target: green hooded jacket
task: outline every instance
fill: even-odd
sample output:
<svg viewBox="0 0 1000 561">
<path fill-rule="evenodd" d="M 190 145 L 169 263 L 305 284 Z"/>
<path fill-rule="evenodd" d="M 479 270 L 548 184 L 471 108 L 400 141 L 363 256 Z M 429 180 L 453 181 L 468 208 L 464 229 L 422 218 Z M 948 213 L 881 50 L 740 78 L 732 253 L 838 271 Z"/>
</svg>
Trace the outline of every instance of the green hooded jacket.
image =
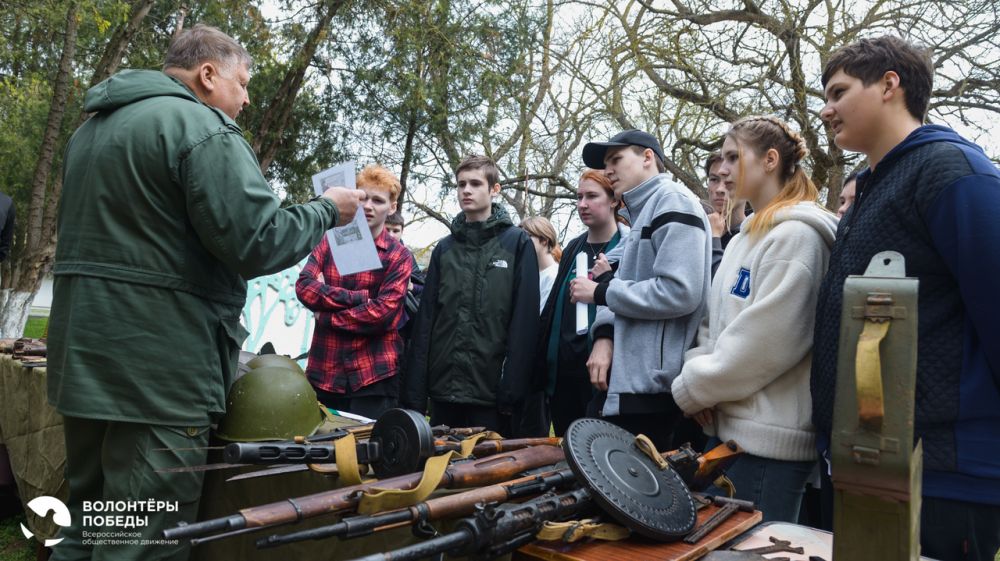
<svg viewBox="0 0 1000 561">
<path fill-rule="evenodd" d="M 83 110 L 95 114 L 73 134 L 66 149 L 54 271 L 54 290 L 48 342 L 48 400 L 65 416 L 174 425 L 205 426 L 225 410 L 225 395 L 234 375 L 238 350 L 247 334 L 238 321 L 246 296 L 246 279 L 282 270 L 302 260 L 337 220 L 336 206 L 326 199 L 282 209 L 259 169 L 259 165 L 239 126 L 221 111 L 202 103 L 185 85 L 162 72 L 126 70 L 88 90 Z"/>
<path fill-rule="evenodd" d="M 424 411 L 428 399 L 443 402 L 508 407 L 520 402 L 531 388 L 531 368 L 538 330 L 539 278 L 535 251 L 528 234 L 514 226 L 504 208 L 494 203 L 490 218 L 483 222 L 468 223 L 461 213 L 452 222 L 452 234 L 439 242 L 433 251 L 415 324 L 401 400 L 405 406 Z"/>
</svg>

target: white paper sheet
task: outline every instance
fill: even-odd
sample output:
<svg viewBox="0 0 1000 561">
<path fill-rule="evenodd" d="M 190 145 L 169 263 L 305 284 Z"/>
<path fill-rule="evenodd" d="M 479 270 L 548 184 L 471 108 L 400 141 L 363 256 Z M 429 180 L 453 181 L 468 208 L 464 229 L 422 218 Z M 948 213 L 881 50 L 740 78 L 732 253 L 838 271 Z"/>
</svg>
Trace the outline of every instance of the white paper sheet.
<svg viewBox="0 0 1000 561">
<path fill-rule="evenodd" d="M 588 304 L 579 301 L 576 305 L 576 331 L 577 335 L 583 335 L 587 333 L 589 328 Z M 588 269 L 588 262 L 586 252 L 581 252 L 576 255 L 576 279 L 587 279 Z"/>
<path fill-rule="evenodd" d="M 331 253 L 339 274 L 347 275 L 365 271 L 378 269 L 382 267 L 363 209 L 359 207 L 354 219 L 350 224 L 327 231 L 327 239 L 331 249 Z M 315 194 L 320 195 L 328 188 L 338 186 L 349 188 L 356 188 L 355 162 L 349 161 L 318 173 L 312 177 Z"/>
</svg>

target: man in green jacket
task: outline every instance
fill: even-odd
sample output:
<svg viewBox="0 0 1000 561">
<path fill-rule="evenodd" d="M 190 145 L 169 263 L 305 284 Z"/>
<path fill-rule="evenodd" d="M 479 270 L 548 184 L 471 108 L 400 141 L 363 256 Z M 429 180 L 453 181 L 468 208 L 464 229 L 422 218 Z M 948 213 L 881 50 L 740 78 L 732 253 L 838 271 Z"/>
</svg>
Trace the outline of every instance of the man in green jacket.
<svg viewBox="0 0 1000 561">
<path fill-rule="evenodd" d="M 472 156 L 464 160 L 455 171 L 461 212 L 452 222 L 452 234 L 439 241 L 432 254 L 411 341 L 410 353 L 400 400 L 404 406 L 424 412 L 430 399 L 431 423 L 453 426 L 483 426 L 507 436 L 519 431 L 525 420 L 512 415 L 523 411 L 523 402 L 530 388 L 530 375 L 538 327 L 539 287 L 537 261 L 533 245 L 525 232 L 514 226 L 503 207 L 491 202 L 500 192 L 499 173 L 493 161 L 485 156 Z"/>
<path fill-rule="evenodd" d="M 331 226 L 352 220 L 364 192 L 333 187 L 312 203 L 281 209 L 235 119 L 248 102 L 249 55 L 240 45 L 217 29 L 199 25 L 181 34 L 168 49 L 163 71 L 123 71 L 87 91 L 84 109 L 94 115 L 74 133 L 66 149 L 54 271 L 54 290 L 49 332 L 48 400 L 64 416 L 71 523 L 51 559 L 187 559 L 188 548 L 181 544 L 142 544 L 142 540 L 160 540 L 165 527 L 196 519 L 202 481 L 200 473 L 155 473 L 156 468 L 204 464 L 210 424 L 224 414 L 226 393 L 234 375 L 239 350 L 246 333 L 238 321 L 246 296 L 246 279 L 279 271 L 303 259 Z"/>
</svg>

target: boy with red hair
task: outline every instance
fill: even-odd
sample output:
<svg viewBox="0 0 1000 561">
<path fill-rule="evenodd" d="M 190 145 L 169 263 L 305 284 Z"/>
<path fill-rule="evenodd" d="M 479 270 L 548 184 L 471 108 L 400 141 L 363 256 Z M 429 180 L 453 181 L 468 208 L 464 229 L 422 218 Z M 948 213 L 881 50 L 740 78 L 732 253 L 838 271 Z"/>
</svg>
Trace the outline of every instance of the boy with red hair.
<svg viewBox="0 0 1000 561">
<path fill-rule="evenodd" d="M 395 211 L 401 187 L 398 179 L 385 167 L 370 165 L 357 174 L 356 185 L 368 195 L 363 208 L 382 265 L 381 269 L 340 276 L 333 261 L 326 238 L 313 250 L 296 284 L 296 294 L 300 301 L 315 314 L 316 323 L 306 371 L 320 401 L 328 407 L 374 418 L 396 405 L 399 393 L 399 371 L 404 342 L 398 331 L 402 317 L 403 304 L 413 265 L 413 259 L 405 246 L 390 235 L 385 226 L 386 218 Z"/>
</svg>

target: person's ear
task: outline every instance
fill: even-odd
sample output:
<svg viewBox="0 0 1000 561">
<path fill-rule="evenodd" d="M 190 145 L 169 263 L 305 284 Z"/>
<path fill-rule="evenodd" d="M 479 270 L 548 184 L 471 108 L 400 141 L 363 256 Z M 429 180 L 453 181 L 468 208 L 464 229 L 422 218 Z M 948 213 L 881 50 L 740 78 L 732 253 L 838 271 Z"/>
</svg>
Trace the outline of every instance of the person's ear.
<svg viewBox="0 0 1000 561">
<path fill-rule="evenodd" d="M 391 206 L 389 211 L 389 215 L 395 214 L 397 207 L 397 202 L 395 201 L 391 203 Z"/>
<path fill-rule="evenodd" d="M 199 84 L 206 92 L 210 93 L 214 91 L 215 87 L 215 78 L 218 72 L 214 65 L 210 62 L 204 62 L 196 68 L 197 76 L 196 78 Z"/>
<path fill-rule="evenodd" d="M 496 196 L 500 194 L 501 187 L 500 183 L 496 183 L 491 187 L 490 192 L 490 194 L 491 198 Z"/>
<path fill-rule="evenodd" d="M 769 173 L 773 172 L 777 169 L 780 162 L 780 156 L 777 150 L 773 147 L 768 149 L 764 156 L 764 164 L 765 170 Z"/>
<path fill-rule="evenodd" d="M 894 71 L 890 70 L 885 73 L 881 81 L 882 82 L 883 92 L 882 96 L 884 101 L 890 101 L 895 96 L 901 93 L 900 84 L 901 84 L 901 80 L 898 74 Z"/>
</svg>

